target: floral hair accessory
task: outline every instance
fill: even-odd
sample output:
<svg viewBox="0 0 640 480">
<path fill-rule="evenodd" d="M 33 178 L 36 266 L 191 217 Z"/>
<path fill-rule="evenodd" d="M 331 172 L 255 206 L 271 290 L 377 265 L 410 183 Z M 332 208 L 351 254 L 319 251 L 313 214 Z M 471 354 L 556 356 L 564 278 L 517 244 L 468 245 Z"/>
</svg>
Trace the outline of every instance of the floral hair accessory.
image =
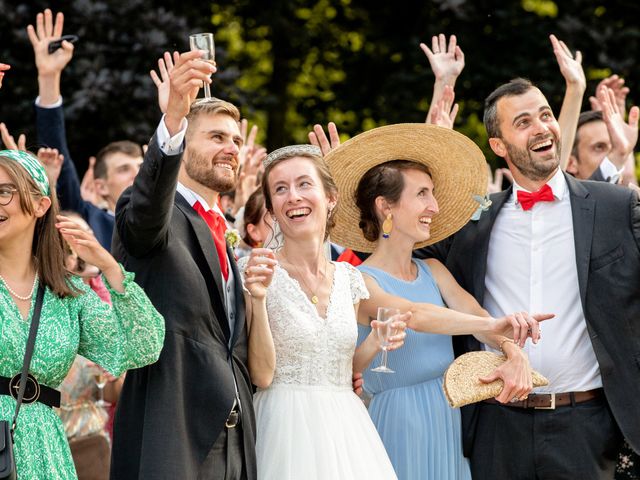
<svg viewBox="0 0 640 480">
<path fill-rule="evenodd" d="M 241 239 L 240 234 L 237 229 L 228 229 L 225 233 L 225 239 L 231 248 L 236 248 L 239 244 Z"/>
<path fill-rule="evenodd" d="M 37 158 L 27 152 L 19 150 L 0 150 L 0 156 L 14 161 L 21 165 L 27 172 L 37 185 L 40 191 L 44 196 L 48 196 L 50 193 L 50 186 L 46 171 L 43 165 L 39 162 Z"/>
</svg>

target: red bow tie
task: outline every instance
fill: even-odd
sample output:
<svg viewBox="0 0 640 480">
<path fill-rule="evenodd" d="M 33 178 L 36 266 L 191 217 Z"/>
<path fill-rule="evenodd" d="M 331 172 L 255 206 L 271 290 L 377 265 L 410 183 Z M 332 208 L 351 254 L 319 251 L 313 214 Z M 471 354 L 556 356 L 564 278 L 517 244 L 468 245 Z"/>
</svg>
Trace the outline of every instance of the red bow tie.
<svg viewBox="0 0 640 480">
<path fill-rule="evenodd" d="M 537 202 L 542 201 L 553 201 L 554 197 L 553 192 L 551 188 L 547 183 L 542 188 L 537 191 L 531 193 L 521 190 L 517 190 L 517 198 L 519 203 L 524 211 L 530 210 Z"/>
<path fill-rule="evenodd" d="M 227 259 L 225 234 L 226 230 L 226 223 L 222 215 L 213 210 L 206 211 L 200 202 L 196 201 L 193 207 L 206 222 L 211 232 L 218 255 L 222 274 L 226 282 L 229 275 L 229 268 Z"/>
</svg>

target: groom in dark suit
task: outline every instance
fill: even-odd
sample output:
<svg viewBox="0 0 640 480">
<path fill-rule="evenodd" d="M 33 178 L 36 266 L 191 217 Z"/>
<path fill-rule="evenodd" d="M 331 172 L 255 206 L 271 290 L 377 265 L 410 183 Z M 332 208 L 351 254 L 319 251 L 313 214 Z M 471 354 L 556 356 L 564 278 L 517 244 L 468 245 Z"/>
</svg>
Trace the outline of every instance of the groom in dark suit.
<svg viewBox="0 0 640 480">
<path fill-rule="evenodd" d="M 238 126 L 239 112 L 232 104 L 216 99 L 194 101 L 202 81 L 207 82 L 215 67 L 200 60 L 200 51 L 182 54 L 171 74 L 171 87 L 167 111 L 150 143 L 142 167 L 131 188 L 125 191 L 117 205 L 113 251 L 127 269 L 135 273 L 136 279 L 165 318 L 167 333 L 159 361 L 151 366 L 128 372 L 116 415 L 111 475 L 111 479 L 203 479 L 252 480 L 256 478 L 255 451 L 255 422 L 251 399 L 252 389 L 247 368 L 247 339 L 242 286 L 232 250 L 227 246 L 224 237 L 225 225 L 217 206 L 219 192 L 232 190 L 236 183 L 239 149 L 243 142 Z"/>
<path fill-rule="evenodd" d="M 559 170 L 559 127 L 544 95 L 527 80 L 516 79 L 496 89 L 486 100 L 484 119 L 493 152 L 505 159 L 514 178 L 513 188 L 493 195 L 491 209 L 452 237 L 418 254 L 441 259 L 463 287 L 469 291 L 494 316 L 510 311 L 550 311 L 557 317 L 544 325 L 542 342 L 525 347 L 533 367 L 548 377 L 551 384 L 527 398 L 503 405 L 490 400 L 463 409 L 464 453 L 471 458 L 473 479 L 589 479 L 614 478 L 615 455 L 624 434 L 635 451 L 640 450 L 640 207 L 636 193 L 606 183 L 575 180 Z M 462 350 L 477 350 L 482 346 L 466 336 L 461 343 Z"/>
</svg>

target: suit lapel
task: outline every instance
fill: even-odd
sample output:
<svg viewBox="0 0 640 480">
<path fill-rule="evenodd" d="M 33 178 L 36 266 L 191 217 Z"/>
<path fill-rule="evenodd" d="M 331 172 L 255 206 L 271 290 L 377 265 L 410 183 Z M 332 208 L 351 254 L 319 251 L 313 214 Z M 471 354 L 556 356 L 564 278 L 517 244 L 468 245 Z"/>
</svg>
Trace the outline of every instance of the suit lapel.
<svg viewBox="0 0 640 480">
<path fill-rule="evenodd" d="M 176 206 L 183 212 L 194 231 L 196 237 L 205 259 L 206 265 L 205 269 L 201 269 L 209 287 L 211 282 L 207 279 L 212 279 L 216 288 L 209 288 L 210 298 L 216 315 L 227 339 L 229 338 L 230 334 L 225 303 L 222 277 L 218 255 L 215 245 L 211 236 L 211 232 L 205 222 L 200 216 L 189 204 L 180 193 L 176 193 Z"/>
<path fill-rule="evenodd" d="M 485 290 L 485 280 L 487 265 L 487 261 L 491 231 L 500 210 L 511 194 L 512 190 L 511 187 L 506 190 L 491 195 L 492 204 L 488 214 L 481 215 L 477 223 L 476 234 L 475 254 L 472 258 L 474 275 L 473 282 L 473 287 L 474 295 L 480 305 L 483 303 Z"/>
<path fill-rule="evenodd" d="M 583 310 L 585 307 L 589 264 L 592 241 L 595 210 L 595 200 L 589 197 L 589 192 L 583 187 L 579 181 L 565 174 L 570 195 L 573 225 L 573 229 L 577 272 L 580 294 Z"/>
</svg>

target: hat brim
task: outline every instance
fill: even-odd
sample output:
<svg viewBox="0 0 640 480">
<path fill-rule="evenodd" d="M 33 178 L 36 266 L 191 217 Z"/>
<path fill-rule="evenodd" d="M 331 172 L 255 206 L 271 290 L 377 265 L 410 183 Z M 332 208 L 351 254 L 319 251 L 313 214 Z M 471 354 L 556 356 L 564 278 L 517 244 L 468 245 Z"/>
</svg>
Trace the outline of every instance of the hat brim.
<svg viewBox="0 0 640 480">
<path fill-rule="evenodd" d="M 356 251 L 373 252 L 377 243 L 365 239 L 359 226 L 360 212 L 355 202 L 355 193 L 362 176 L 373 167 L 391 160 L 409 160 L 426 165 L 432 174 L 435 196 L 438 202 L 439 212 L 433 219 L 428 240 L 416 244 L 414 248 L 420 248 L 441 241 L 461 229 L 470 219 L 479 206 L 474 196 L 484 197 L 487 189 L 487 171 L 486 160 L 481 150 L 467 137 L 450 129 L 427 124 L 397 124 L 373 129 L 357 135 L 324 157 L 330 168 L 340 195 L 336 216 L 336 225 L 330 234 L 333 242 Z"/>
</svg>

